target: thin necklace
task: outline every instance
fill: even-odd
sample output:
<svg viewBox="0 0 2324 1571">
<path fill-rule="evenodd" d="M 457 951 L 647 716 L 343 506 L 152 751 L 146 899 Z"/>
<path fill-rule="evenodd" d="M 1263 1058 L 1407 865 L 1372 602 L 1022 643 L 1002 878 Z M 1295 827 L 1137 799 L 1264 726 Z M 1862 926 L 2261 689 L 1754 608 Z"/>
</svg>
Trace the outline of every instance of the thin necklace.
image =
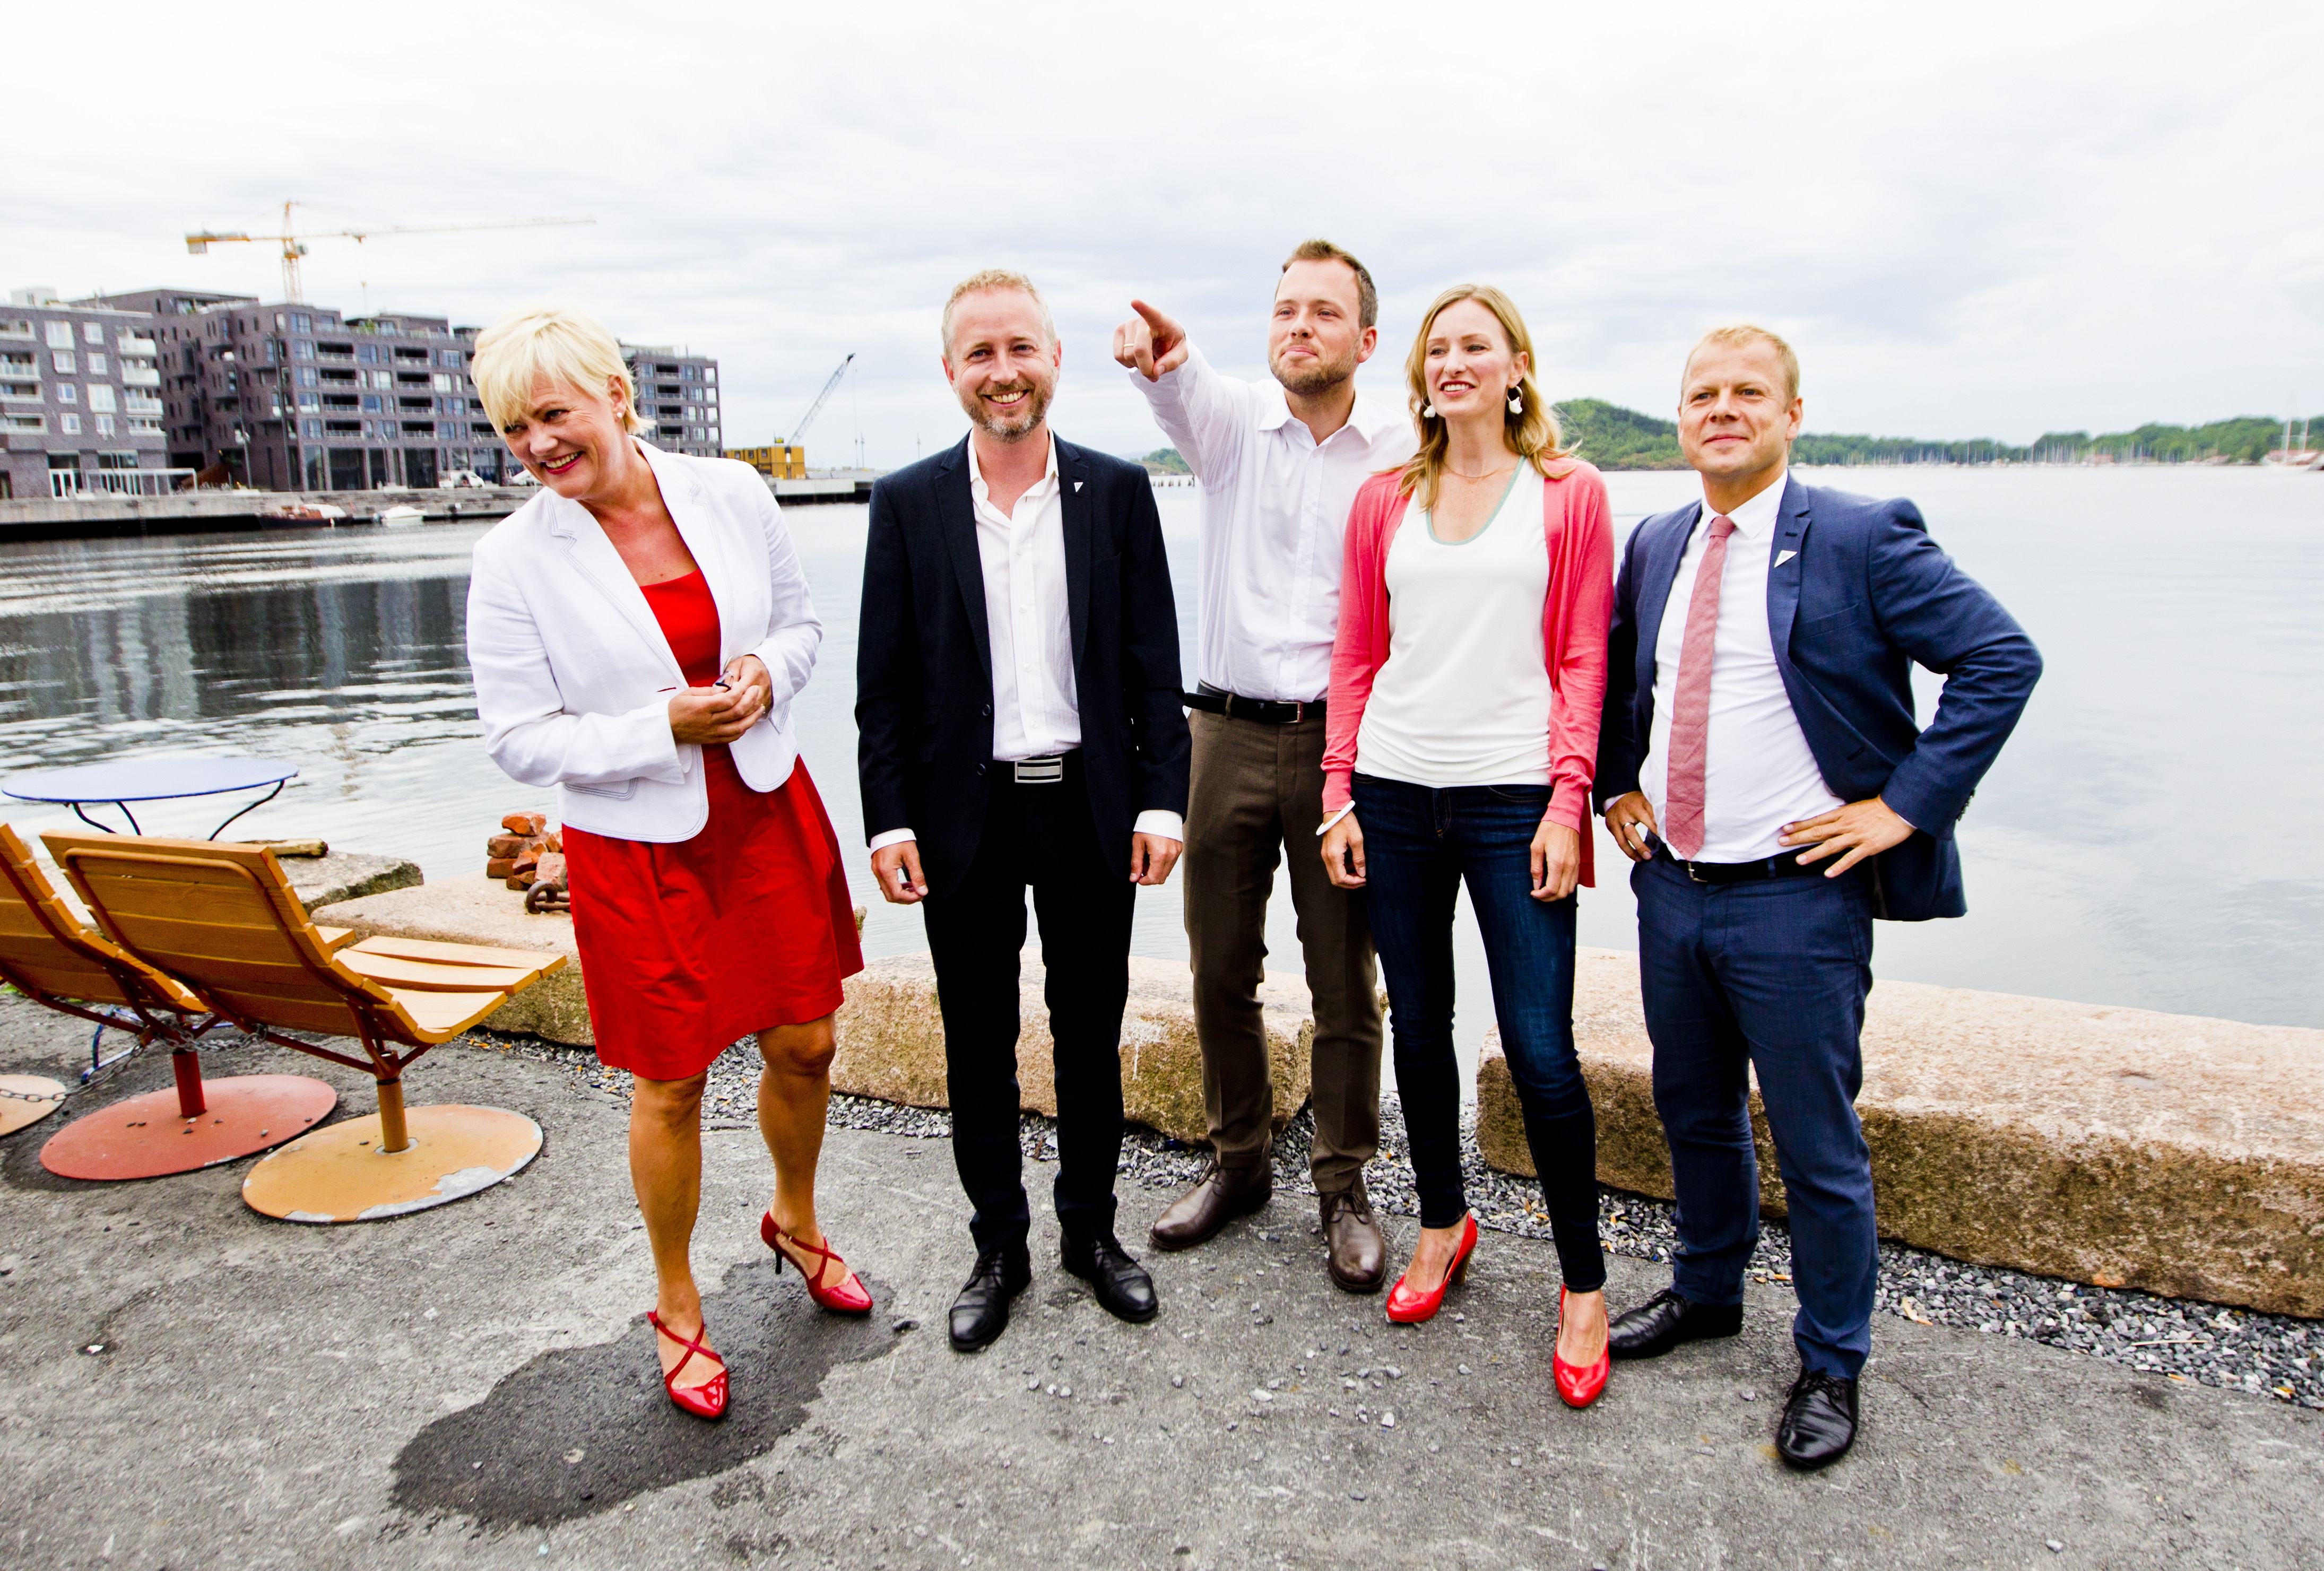
<svg viewBox="0 0 2324 1571">
<path fill-rule="evenodd" d="M 1447 467 L 1447 472 L 1466 480 L 1478 481 L 1492 477 L 1515 467 L 1515 459 L 1509 464 L 1480 474 L 1472 475 Z"/>
</svg>

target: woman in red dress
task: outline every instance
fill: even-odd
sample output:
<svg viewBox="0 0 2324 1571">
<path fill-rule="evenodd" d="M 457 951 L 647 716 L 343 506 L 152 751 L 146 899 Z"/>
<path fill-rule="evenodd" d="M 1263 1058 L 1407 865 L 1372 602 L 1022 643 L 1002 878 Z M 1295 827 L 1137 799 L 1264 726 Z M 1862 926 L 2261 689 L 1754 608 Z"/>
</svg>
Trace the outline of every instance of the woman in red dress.
<svg viewBox="0 0 2324 1571">
<path fill-rule="evenodd" d="M 507 319 L 479 337 L 473 374 L 488 411 L 542 492 L 480 540 L 474 551 L 468 618 L 469 654 L 489 751 L 513 779 L 558 788 L 577 944 L 600 1061 L 634 1076 L 629 1165 L 657 1269 L 654 1323 L 667 1391 L 684 1410 L 715 1419 L 726 1408 L 727 1372 L 705 1327 L 688 1253 L 700 1197 L 702 1094 L 711 1062 L 742 1037 L 754 1037 L 762 1057 L 758 1117 L 776 1172 L 760 1236 L 825 1309 L 865 1315 L 873 1301 L 818 1227 L 814 1199 L 843 978 L 863 966 L 838 843 L 793 737 L 789 706 L 810 675 L 821 633 L 798 563 L 765 484 L 745 465 L 664 453 L 639 440 L 633 389 L 615 341 L 595 322 L 570 311 L 543 309 Z"/>
</svg>

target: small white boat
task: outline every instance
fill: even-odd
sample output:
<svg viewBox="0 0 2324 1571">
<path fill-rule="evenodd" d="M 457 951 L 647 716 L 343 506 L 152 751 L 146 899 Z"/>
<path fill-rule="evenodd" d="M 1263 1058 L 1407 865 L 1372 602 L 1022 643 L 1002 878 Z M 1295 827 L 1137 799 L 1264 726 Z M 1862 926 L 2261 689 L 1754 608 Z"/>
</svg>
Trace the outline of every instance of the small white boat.
<svg viewBox="0 0 2324 1571">
<path fill-rule="evenodd" d="M 420 508 L 407 504 L 401 504 L 383 510 L 377 516 L 377 522 L 384 527 L 405 527 L 421 525 L 425 521 L 425 515 Z"/>
</svg>

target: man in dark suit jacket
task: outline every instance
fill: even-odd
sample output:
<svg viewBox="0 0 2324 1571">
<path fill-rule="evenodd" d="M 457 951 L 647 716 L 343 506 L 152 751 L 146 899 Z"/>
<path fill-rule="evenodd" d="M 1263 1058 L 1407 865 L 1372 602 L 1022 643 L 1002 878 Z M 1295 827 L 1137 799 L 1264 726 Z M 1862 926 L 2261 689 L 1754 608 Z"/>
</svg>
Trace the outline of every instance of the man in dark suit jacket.
<svg viewBox="0 0 2324 1571">
<path fill-rule="evenodd" d="M 1047 308 L 1023 276 L 992 270 L 958 285 L 944 314 L 945 370 L 974 428 L 959 446 L 881 479 L 872 491 L 858 654 L 859 771 L 873 873 L 887 901 L 922 905 L 944 1022 L 955 1165 L 973 1206 L 977 1262 L 949 1317 L 954 1346 L 974 1352 L 1001 1334 L 1011 1298 L 1029 1282 L 1029 1209 L 1019 1172 L 1019 962 L 1029 887 L 1039 921 L 1055 1059 L 1059 1159 L 1054 1195 L 1066 1270 L 1090 1281 L 1098 1301 L 1124 1320 L 1150 1320 L 1158 1308 L 1150 1279 L 1114 1237 L 1115 1185 L 1123 1121 L 1118 1054 L 1135 889 L 1165 883 L 1183 843 L 1190 753 L 1172 588 L 1150 483 L 1138 466 L 1052 439 L 1046 419 L 1062 355 Z"/>
<path fill-rule="evenodd" d="M 1793 1466 L 1821 1467 L 1852 1446 L 1878 1268 L 1869 1156 L 1855 1111 L 1874 917 L 1913 921 L 1965 913 L 1955 825 L 2018 720 L 2042 669 L 2038 652 L 2014 618 L 1933 542 L 1911 502 L 1871 500 L 1806 485 L 1785 473 L 1801 416 L 1796 356 L 1775 335 L 1745 326 L 1713 332 L 1690 356 L 1680 403 L 1680 442 L 1702 480 L 1705 501 L 1643 522 L 1627 542 L 1619 572 L 1594 790 L 1614 838 L 1635 862 L 1644 1007 L 1654 1051 L 1654 1092 L 1673 1157 L 1679 1238 L 1672 1289 L 1614 1320 L 1609 1342 L 1615 1357 L 1653 1357 L 1684 1341 L 1740 1330 L 1742 1275 L 1758 1237 L 1757 1179 L 1746 1100 L 1755 1069 L 1789 1199 L 1800 1370 L 1778 1427 L 1777 1451 Z M 1914 662 L 1947 677 L 1931 725 L 1918 725 L 1909 680 Z"/>
</svg>

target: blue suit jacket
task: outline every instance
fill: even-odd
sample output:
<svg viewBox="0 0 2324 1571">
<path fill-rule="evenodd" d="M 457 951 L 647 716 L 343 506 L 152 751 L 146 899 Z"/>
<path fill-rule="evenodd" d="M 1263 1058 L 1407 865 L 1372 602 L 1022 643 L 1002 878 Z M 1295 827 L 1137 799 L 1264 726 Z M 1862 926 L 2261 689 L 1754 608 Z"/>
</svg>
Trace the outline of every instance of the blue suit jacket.
<svg viewBox="0 0 2324 1571">
<path fill-rule="evenodd" d="M 1877 796 L 1920 831 L 1873 861 L 1877 915 L 1903 921 L 1960 916 L 1966 910 L 1954 827 L 2015 726 L 2042 670 L 2041 656 L 2023 629 L 1986 589 L 1955 568 L 1910 501 L 1866 498 L 1786 479 L 1772 550 L 1796 553 L 1768 572 L 1767 611 L 1775 658 L 1794 713 L 1828 788 L 1849 802 Z M 1683 554 L 1703 510 L 1701 503 L 1645 520 L 1627 541 L 1618 574 L 1594 790 L 1600 808 L 1637 788 L 1652 726 L 1657 638 Z M 1933 719 L 1924 731 L 1915 718 L 1909 671 L 1914 661 L 1947 677 Z"/>
</svg>

